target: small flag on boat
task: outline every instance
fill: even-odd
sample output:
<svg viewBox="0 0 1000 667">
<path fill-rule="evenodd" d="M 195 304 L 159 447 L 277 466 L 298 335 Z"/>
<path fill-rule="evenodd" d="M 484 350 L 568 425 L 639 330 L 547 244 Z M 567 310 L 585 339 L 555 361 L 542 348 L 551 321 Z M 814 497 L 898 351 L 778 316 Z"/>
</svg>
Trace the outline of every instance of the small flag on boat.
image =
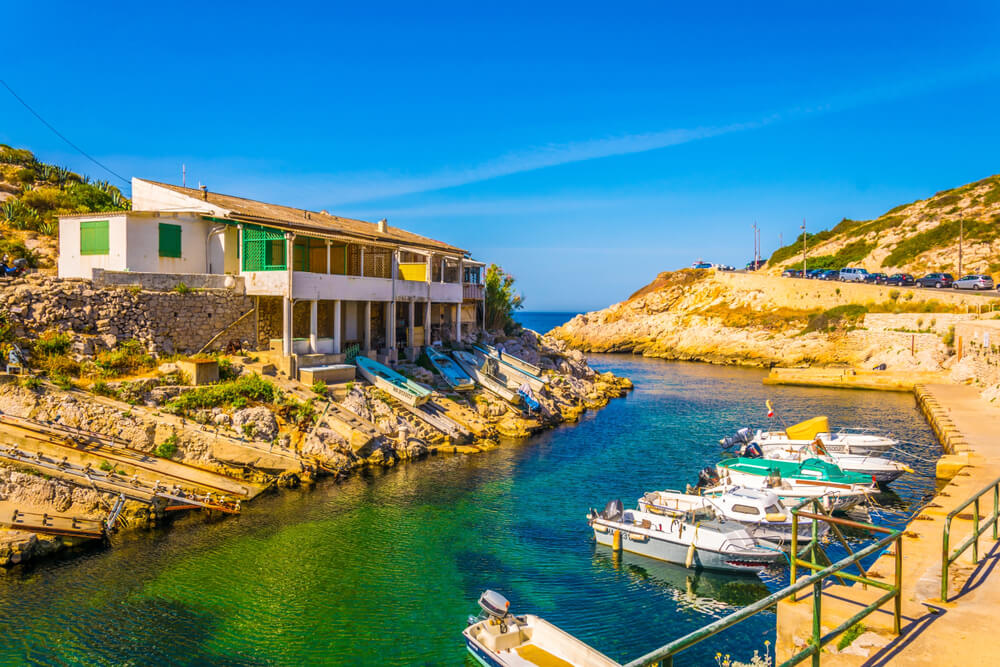
<svg viewBox="0 0 1000 667">
<path fill-rule="evenodd" d="M 768 410 L 767 416 L 770 418 L 774 417 L 774 412 L 771 401 L 769 398 L 767 401 L 766 399 L 766 406 Z"/>
</svg>

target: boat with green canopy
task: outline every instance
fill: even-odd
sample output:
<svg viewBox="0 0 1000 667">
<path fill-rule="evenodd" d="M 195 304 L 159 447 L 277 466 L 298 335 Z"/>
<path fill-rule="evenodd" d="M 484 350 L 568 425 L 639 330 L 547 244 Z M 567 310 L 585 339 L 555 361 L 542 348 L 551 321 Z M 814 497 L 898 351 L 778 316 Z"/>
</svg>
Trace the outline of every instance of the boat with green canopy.
<svg viewBox="0 0 1000 667">
<path fill-rule="evenodd" d="M 807 498 L 822 498 L 827 510 L 847 510 L 869 495 L 879 491 L 872 477 L 852 472 L 846 472 L 833 463 L 816 458 L 810 458 L 803 461 L 792 461 L 769 459 L 736 457 L 722 460 L 716 466 L 719 483 L 724 487 L 738 487 L 769 490 L 791 504 L 796 504 Z"/>
</svg>

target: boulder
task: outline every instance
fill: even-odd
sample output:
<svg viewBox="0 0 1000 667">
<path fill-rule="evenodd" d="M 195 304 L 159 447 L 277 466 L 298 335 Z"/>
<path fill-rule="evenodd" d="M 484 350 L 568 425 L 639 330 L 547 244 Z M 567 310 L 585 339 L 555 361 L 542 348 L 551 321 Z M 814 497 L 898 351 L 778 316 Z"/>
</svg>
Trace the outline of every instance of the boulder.
<svg viewBox="0 0 1000 667">
<path fill-rule="evenodd" d="M 271 441 L 278 435 L 278 425 L 273 413 L 267 407 L 251 407 L 238 410 L 232 414 L 232 424 L 234 429 L 245 434 L 249 432 L 251 438 L 266 441 Z"/>
</svg>

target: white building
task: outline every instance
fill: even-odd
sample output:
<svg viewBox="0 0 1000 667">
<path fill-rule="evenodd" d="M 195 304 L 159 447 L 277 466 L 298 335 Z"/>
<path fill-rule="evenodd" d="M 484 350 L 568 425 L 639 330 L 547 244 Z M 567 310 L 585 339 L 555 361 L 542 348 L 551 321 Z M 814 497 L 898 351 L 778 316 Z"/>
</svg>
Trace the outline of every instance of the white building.
<svg viewBox="0 0 1000 667">
<path fill-rule="evenodd" d="M 394 360 L 402 349 L 412 356 L 434 340 L 456 338 L 481 321 L 484 293 L 482 263 L 471 260 L 466 250 L 394 227 L 300 209 L 133 178 L 131 211 L 60 216 L 59 277 L 92 279 L 95 269 L 136 274 L 225 274 L 242 277 L 247 295 L 257 296 L 258 346 L 281 353 L 289 369 L 312 362 L 336 360 L 359 352 Z"/>
</svg>

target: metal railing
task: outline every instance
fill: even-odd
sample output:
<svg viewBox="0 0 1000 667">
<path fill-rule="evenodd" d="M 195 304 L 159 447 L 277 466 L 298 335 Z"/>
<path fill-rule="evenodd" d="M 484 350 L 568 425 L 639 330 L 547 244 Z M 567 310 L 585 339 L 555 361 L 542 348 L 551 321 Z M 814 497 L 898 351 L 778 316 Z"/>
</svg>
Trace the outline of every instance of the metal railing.
<svg viewBox="0 0 1000 667">
<path fill-rule="evenodd" d="M 818 499 L 807 499 L 792 509 L 792 529 L 791 584 L 779 591 L 740 610 L 688 634 L 624 665 L 624 667 L 673 667 L 673 656 L 767 609 L 809 587 L 813 589 L 813 616 L 812 639 L 808 646 L 777 667 L 795 666 L 811 655 L 813 666 L 819 666 L 822 647 L 889 601 L 894 599 L 894 632 L 899 634 L 901 618 L 902 532 L 891 529 L 829 516 L 823 513 Z M 886 590 L 885 594 L 846 621 L 824 635 L 821 629 L 821 603 L 823 582 L 830 577 L 854 581 Z M 818 543 L 818 524 L 820 520 L 828 522 L 847 547 L 848 556 L 835 563 L 824 566 L 817 563 L 817 554 L 823 552 Z M 860 562 L 863 558 L 877 553 L 894 544 L 895 564 L 894 584 L 887 584 L 869 577 Z M 862 528 L 887 535 L 857 552 L 852 551 L 835 524 Z M 812 537 L 807 547 L 813 552 L 809 562 L 798 557 L 798 520 L 800 516 L 812 519 Z M 797 566 L 805 566 L 815 572 L 799 581 L 795 580 Z M 860 577 L 843 571 L 854 565 L 863 573 Z M 801 509 L 811 502 L 816 512 L 805 512 Z"/>
<path fill-rule="evenodd" d="M 944 603 L 948 601 L 948 577 L 950 565 L 954 562 L 971 546 L 973 551 L 973 564 L 978 564 L 978 547 L 979 537 L 992 524 L 992 536 L 994 540 L 998 540 L 998 520 L 1000 520 L 1000 476 L 991 482 L 947 515 L 943 529 L 942 550 L 942 566 L 941 599 Z M 950 549 L 950 533 L 952 520 L 971 504 L 973 508 L 973 530 L 969 538 L 962 542 L 953 553 Z M 993 493 L 993 511 L 987 524 L 981 525 L 979 499 L 992 489 Z"/>
</svg>

